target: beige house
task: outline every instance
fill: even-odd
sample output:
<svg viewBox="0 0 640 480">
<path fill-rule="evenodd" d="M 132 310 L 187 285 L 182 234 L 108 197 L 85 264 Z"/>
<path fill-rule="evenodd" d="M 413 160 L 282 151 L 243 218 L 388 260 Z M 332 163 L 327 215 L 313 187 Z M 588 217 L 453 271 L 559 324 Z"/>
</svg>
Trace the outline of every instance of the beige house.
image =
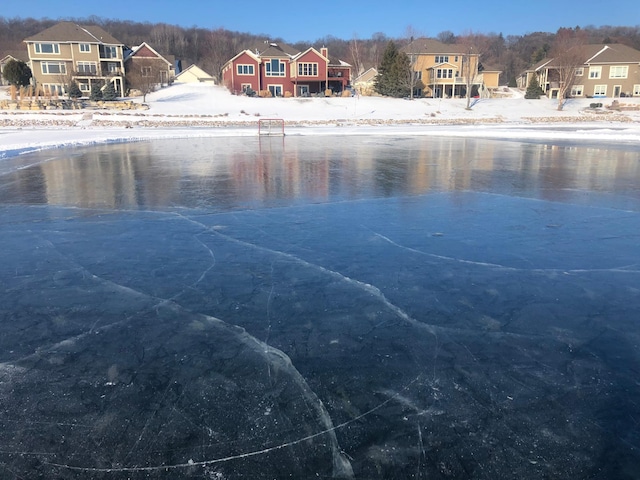
<svg viewBox="0 0 640 480">
<path fill-rule="evenodd" d="M 103 86 L 107 81 L 113 83 L 118 95 L 122 95 L 124 84 L 124 45 L 98 26 L 81 26 L 65 20 L 39 33 L 24 40 L 27 46 L 30 66 L 36 86 L 42 87 L 45 93 L 61 95 L 65 93 L 66 87 L 72 80 L 77 83 L 84 95 L 89 95 L 92 85 L 96 82 Z"/>
<path fill-rule="evenodd" d="M 193 64 L 178 74 L 175 79 L 176 82 L 185 83 L 208 83 L 215 84 L 215 79 L 210 75 L 194 64 Z"/>
<path fill-rule="evenodd" d="M 640 96 L 640 51 L 621 44 L 600 45 L 584 45 L 584 51 L 585 63 L 577 69 L 576 74 L 570 93 L 570 97 L 619 97 Z M 554 58 L 546 58 L 521 74 L 517 80 L 519 88 L 526 89 L 534 75 L 536 75 L 541 88 L 550 98 L 557 98 L 559 90 L 557 70 L 558 66 Z"/>
<path fill-rule="evenodd" d="M 434 39 L 420 38 L 414 40 L 401 50 L 408 55 L 418 78 L 425 86 L 424 91 L 414 91 L 414 95 L 438 98 L 466 97 L 466 90 L 470 87 L 472 96 L 490 96 L 490 91 L 499 87 L 499 78 L 501 71 L 487 68 L 481 64 L 479 53 L 473 51 L 472 47 L 459 44 L 445 44 Z"/>
<path fill-rule="evenodd" d="M 352 82 L 353 87 L 354 87 L 358 94 L 365 96 L 371 96 L 376 94 L 375 89 L 375 80 L 378 74 L 378 70 L 372 67 L 365 71 L 354 79 Z"/>
</svg>

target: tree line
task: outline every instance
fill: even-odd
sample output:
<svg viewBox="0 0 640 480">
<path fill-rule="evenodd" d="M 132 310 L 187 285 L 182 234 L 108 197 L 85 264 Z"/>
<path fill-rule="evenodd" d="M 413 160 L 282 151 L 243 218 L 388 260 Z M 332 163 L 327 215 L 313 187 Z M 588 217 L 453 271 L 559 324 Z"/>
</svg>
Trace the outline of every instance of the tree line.
<svg viewBox="0 0 640 480">
<path fill-rule="evenodd" d="M 98 25 L 128 46 L 135 46 L 145 41 L 162 54 L 175 56 L 185 68 L 194 63 L 218 78 L 225 62 L 241 51 L 263 41 L 283 42 L 282 38 L 267 38 L 263 35 L 222 29 L 210 29 L 155 23 L 114 20 L 92 16 L 87 18 L 41 19 L 0 17 L 0 58 L 8 54 L 23 52 L 22 56 L 26 56 L 26 47 L 22 40 L 52 26 L 62 20 L 70 20 L 82 25 Z M 504 36 L 500 33 L 479 33 L 469 32 L 459 35 L 449 31 L 444 31 L 434 35 L 419 35 L 434 37 L 444 43 L 468 42 L 471 36 L 474 43 L 482 54 L 481 61 L 487 68 L 502 70 L 501 83 L 506 85 L 529 66 L 545 57 L 549 53 L 558 32 L 539 32 Z M 287 42 L 295 48 L 302 50 L 312 46 L 318 49 L 323 46 L 328 47 L 331 58 L 338 58 L 351 64 L 355 75 L 371 67 L 379 67 L 387 44 L 392 41 L 400 48 L 409 43 L 415 34 L 407 34 L 405 38 L 392 38 L 380 32 L 367 39 L 342 39 L 328 35 L 311 42 Z M 631 27 L 619 26 L 589 26 L 574 28 L 581 31 L 589 44 L 621 43 L 640 50 L 640 26 Z"/>
</svg>

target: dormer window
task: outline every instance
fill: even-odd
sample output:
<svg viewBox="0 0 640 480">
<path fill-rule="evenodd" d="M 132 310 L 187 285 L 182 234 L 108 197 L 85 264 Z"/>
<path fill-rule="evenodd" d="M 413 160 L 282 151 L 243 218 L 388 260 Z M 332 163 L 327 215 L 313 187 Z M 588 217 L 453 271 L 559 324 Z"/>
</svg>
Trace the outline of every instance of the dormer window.
<svg viewBox="0 0 640 480">
<path fill-rule="evenodd" d="M 35 43 L 35 52 L 41 54 L 59 54 L 59 44 L 55 43 Z"/>
</svg>

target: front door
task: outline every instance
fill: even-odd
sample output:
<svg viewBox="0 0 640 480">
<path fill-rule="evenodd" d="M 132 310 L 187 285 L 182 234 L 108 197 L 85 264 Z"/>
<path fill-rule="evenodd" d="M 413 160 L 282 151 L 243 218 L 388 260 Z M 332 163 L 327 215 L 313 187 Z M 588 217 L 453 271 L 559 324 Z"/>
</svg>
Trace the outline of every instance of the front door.
<svg viewBox="0 0 640 480">
<path fill-rule="evenodd" d="M 619 98 L 621 94 L 621 85 L 615 85 L 613 94 L 614 98 Z"/>
</svg>

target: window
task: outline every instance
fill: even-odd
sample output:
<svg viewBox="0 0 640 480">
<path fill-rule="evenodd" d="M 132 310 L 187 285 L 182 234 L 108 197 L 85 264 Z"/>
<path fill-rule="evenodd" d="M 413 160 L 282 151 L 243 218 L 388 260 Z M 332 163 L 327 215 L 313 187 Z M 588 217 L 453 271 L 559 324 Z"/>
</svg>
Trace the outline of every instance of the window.
<svg viewBox="0 0 640 480">
<path fill-rule="evenodd" d="M 97 64 L 94 62 L 77 62 L 77 71 L 78 73 L 89 74 L 96 74 L 97 72 Z"/>
<path fill-rule="evenodd" d="M 575 76 L 583 76 L 584 74 L 584 67 L 578 67 L 575 72 Z"/>
<path fill-rule="evenodd" d="M 298 66 L 298 75 L 303 76 L 318 76 L 318 63 L 299 63 Z"/>
<path fill-rule="evenodd" d="M 249 91 L 253 90 L 251 86 L 251 84 L 241 84 L 241 88 L 243 93 L 247 93 L 247 91 Z"/>
<path fill-rule="evenodd" d="M 114 62 L 108 62 L 107 65 L 108 72 L 111 74 L 116 74 L 120 72 L 119 65 L 118 63 Z"/>
<path fill-rule="evenodd" d="M 640 84 L 635 84 L 633 88 L 633 95 L 636 96 L 640 96 Z"/>
<path fill-rule="evenodd" d="M 151 77 L 152 75 L 152 67 L 150 66 L 143 66 L 142 65 L 141 70 L 142 77 Z"/>
<path fill-rule="evenodd" d="M 266 76 L 285 76 L 285 63 L 277 59 L 272 59 L 266 62 Z"/>
<path fill-rule="evenodd" d="M 444 63 L 449 61 L 449 57 L 447 56 L 435 56 L 435 63 Z"/>
<path fill-rule="evenodd" d="M 45 74 L 62 74 L 62 75 L 66 74 L 66 64 L 62 62 L 42 62 L 41 65 L 42 73 Z"/>
<path fill-rule="evenodd" d="M 575 97 L 582 96 L 584 88 L 583 85 L 576 85 L 572 86 L 570 95 L 573 97 Z"/>
<path fill-rule="evenodd" d="M 439 78 L 454 78 L 453 73 L 453 69 L 437 69 L 436 72 L 436 77 Z"/>
<path fill-rule="evenodd" d="M 36 43 L 35 46 L 35 53 L 50 54 L 59 54 L 59 44 L 55 43 Z"/>
<path fill-rule="evenodd" d="M 254 75 L 254 65 L 237 65 L 237 71 L 238 75 Z"/>
<path fill-rule="evenodd" d="M 91 51 L 91 47 L 90 44 L 82 43 L 80 44 L 79 45 L 79 51 L 84 53 L 88 53 Z"/>
<path fill-rule="evenodd" d="M 455 62 L 458 62 L 459 60 L 459 56 L 455 56 L 454 59 Z"/>
<path fill-rule="evenodd" d="M 609 78 L 613 79 L 616 78 L 627 78 L 628 74 L 628 66 L 624 65 L 626 66 L 612 66 L 610 67 L 610 71 Z"/>
<path fill-rule="evenodd" d="M 52 95 L 62 95 L 63 93 L 63 86 L 58 84 L 42 84 L 44 92 L 49 94 Z"/>
<path fill-rule="evenodd" d="M 83 92 L 90 92 L 90 87 L 88 83 L 84 82 L 78 82 L 79 89 Z"/>
<path fill-rule="evenodd" d="M 601 66 L 593 67 L 593 66 L 589 68 L 589 78 L 592 79 L 597 79 L 601 78 L 601 71 L 602 67 Z"/>
<path fill-rule="evenodd" d="M 117 47 L 115 46 L 102 46 L 101 58 L 118 58 L 117 51 Z"/>
<path fill-rule="evenodd" d="M 594 96 L 606 96 L 607 85 L 595 85 L 594 90 Z"/>
</svg>

